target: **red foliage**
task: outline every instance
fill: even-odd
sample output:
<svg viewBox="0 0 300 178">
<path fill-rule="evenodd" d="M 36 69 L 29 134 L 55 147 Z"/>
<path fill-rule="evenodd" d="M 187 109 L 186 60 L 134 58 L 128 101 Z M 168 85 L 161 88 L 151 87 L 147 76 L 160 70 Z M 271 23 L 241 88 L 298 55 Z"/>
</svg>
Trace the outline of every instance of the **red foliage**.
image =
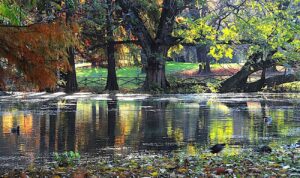
<svg viewBox="0 0 300 178">
<path fill-rule="evenodd" d="M 56 22 L 48 23 L 36 24 L 24 27 L 0 27 L 0 62 L 6 60 L 6 67 L 2 67 L 0 63 L 0 72 L 8 74 L 8 76 L 0 75 L 0 87 L 4 87 L 8 79 L 15 78 L 10 75 L 18 73 L 18 77 L 27 82 L 34 83 L 38 88 L 55 87 L 57 79 L 56 74 L 58 70 L 69 70 L 69 65 L 67 59 L 68 55 L 66 51 L 67 47 L 76 43 L 75 33 L 77 30 L 75 25 L 71 27 L 66 26 L 64 22 L 60 21 L 54 21 Z"/>
</svg>

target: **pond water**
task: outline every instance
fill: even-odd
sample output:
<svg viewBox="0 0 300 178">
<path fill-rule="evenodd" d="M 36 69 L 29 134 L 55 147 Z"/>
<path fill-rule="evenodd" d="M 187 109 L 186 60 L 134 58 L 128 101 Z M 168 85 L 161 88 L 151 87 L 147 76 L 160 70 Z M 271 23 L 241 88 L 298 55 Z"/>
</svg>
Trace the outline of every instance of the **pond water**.
<svg viewBox="0 0 300 178">
<path fill-rule="evenodd" d="M 129 152 L 151 150 L 158 151 L 163 150 L 194 149 L 193 147 L 207 147 L 216 143 L 226 143 L 228 147 L 237 148 L 247 147 L 262 144 L 274 145 L 295 143 L 300 137 L 300 94 L 213 94 L 191 95 L 162 95 L 158 96 L 144 95 L 96 95 L 88 93 L 79 93 L 69 96 L 62 93 L 49 94 L 43 93 L 16 93 L 12 96 L 0 96 L 0 167 L 7 167 L 13 164 L 22 165 L 50 155 L 54 152 L 60 152 L 73 150 L 88 155 L 125 154 Z M 11 133 L 11 128 L 20 125 L 20 134 Z M 273 120 L 268 123 L 264 122 L 263 116 L 271 116 Z"/>
</svg>

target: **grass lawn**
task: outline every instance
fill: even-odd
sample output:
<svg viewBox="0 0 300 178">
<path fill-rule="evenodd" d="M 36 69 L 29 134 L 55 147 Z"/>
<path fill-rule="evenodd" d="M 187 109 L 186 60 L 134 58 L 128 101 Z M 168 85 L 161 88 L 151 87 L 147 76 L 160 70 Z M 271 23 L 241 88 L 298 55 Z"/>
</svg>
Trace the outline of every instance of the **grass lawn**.
<svg viewBox="0 0 300 178">
<path fill-rule="evenodd" d="M 198 70 L 198 64 L 196 63 L 189 63 L 171 62 L 167 62 L 166 68 L 166 72 L 167 74 L 171 74 L 187 70 Z M 107 75 L 107 69 L 103 68 L 78 68 L 77 70 L 77 74 L 78 78 L 87 77 L 106 77 Z M 117 76 L 120 77 L 136 77 L 137 75 L 144 76 L 146 75 L 142 74 L 141 75 L 141 71 L 140 67 L 122 67 L 124 68 L 117 69 Z M 231 64 L 211 64 L 211 68 L 213 69 L 224 68 L 237 67 L 241 65 L 239 64 L 229 63 Z"/>
<path fill-rule="evenodd" d="M 79 82 L 79 86 L 82 87 L 95 87 L 99 88 L 99 85 L 104 87 L 105 83 L 104 79 L 100 81 L 97 77 L 103 77 L 105 78 L 107 75 L 107 69 L 105 68 L 77 68 L 77 77 Z M 198 69 L 198 64 L 196 63 L 189 63 L 171 62 L 167 62 L 166 68 L 166 72 L 168 76 L 169 75 L 180 72 L 189 70 L 193 70 L 197 71 Z M 146 75 L 141 73 L 141 67 L 137 67 L 133 66 L 135 67 L 124 67 L 117 69 L 117 76 L 120 77 L 134 77 L 139 76 L 143 77 Z M 213 69 L 224 68 L 228 68 L 232 67 L 239 66 L 239 64 L 211 64 L 211 68 Z M 133 89 L 138 88 L 138 86 L 131 83 L 124 84 L 127 82 L 121 81 L 119 79 L 118 83 L 119 81 L 120 88 L 127 89 Z M 95 77 L 95 79 L 89 79 L 89 82 L 84 83 L 83 80 L 87 77 Z"/>
</svg>

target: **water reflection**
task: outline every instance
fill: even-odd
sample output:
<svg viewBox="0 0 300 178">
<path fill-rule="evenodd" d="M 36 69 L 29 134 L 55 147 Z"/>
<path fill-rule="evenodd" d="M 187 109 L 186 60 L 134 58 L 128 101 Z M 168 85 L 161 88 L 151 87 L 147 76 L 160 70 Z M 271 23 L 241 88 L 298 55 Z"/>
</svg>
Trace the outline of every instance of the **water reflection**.
<svg viewBox="0 0 300 178">
<path fill-rule="evenodd" d="M 117 154 L 135 150 L 172 150 L 186 147 L 191 153 L 195 151 L 195 145 L 205 146 L 211 144 L 225 142 L 231 145 L 253 145 L 263 143 L 275 144 L 280 143 L 292 143 L 300 137 L 300 123 L 299 106 L 293 97 L 292 102 L 288 97 L 276 96 L 266 98 L 259 96 L 252 95 L 239 100 L 234 97 L 208 97 L 197 100 L 185 99 L 181 96 L 175 96 L 162 98 L 154 97 L 139 99 L 121 99 L 114 95 L 109 95 L 106 100 L 80 99 L 67 99 L 44 101 L 35 103 L 21 102 L 0 102 L 0 157 L 6 157 L 18 155 L 22 155 L 32 160 L 38 155 L 47 155 L 54 152 L 73 151 L 78 151 L 82 153 L 101 154 Z M 10 133 L 11 128 L 20 125 L 20 136 Z M 263 117 L 270 115 L 273 119 L 270 124 L 265 124 Z"/>
</svg>

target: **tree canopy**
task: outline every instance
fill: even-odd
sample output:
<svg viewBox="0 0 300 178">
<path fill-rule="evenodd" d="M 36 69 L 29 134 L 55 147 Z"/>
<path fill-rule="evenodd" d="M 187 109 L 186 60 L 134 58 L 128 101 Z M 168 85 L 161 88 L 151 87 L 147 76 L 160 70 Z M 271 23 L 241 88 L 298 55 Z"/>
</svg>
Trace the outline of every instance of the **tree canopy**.
<svg viewBox="0 0 300 178">
<path fill-rule="evenodd" d="M 72 1 L 74 0 L 62 1 L 42 0 L 21 2 L 6 0 L 0 2 L 1 42 L 1 71 L 6 74 L 15 73 L 42 88 L 55 85 L 56 79 L 56 71 L 68 69 L 76 78 L 73 45 L 75 41 L 74 33 L 79 33 L 82 46 L 78 51 L 83 57 L 92 59 L 97 56 L 109 62 L 109 73 L 116 68 L 114 56 L 109 54 L 120 53 L 122 48 L 118 44 L 127 44 L 130 50 L 145 57 L 144 66 L 146 77 L 144 85 L 145 90 L 159 89 L 166 90 L 169 84 L 165 75 L 165 62 L 170 51 L 181 49 L 185 46 L 193 45 L 207 50 L 199 51 L 206 54 L 217 60 L 224 58 L 232 58 L 242 45 L 245 49 L 245 54 L 247 61 L 241 71 L 244 77 L 239 77 L 243 82 L 237 80 L 233 83 L 230 79 L 220 84 L 227 87 L 228 81 L 232 85 L 236 83 L 247 86 L 247 77 L 256 71 L 263 71 L 271 66 L 278 65 L 287 66 L 299 61 L 300 55 L 299 28 L 300 1 L 272 0 L 274 1 L 258 0 L 213 1 L 199 0 L 188 1 L 182 0 L 120 0 L 110 1 L 100 0 Z M 76 22 L 80 24 L 81 31 L 75 30 L 71 24 Z M 46 73 L 47 79 L 37 73 Z M 2 76 L 2 86 L 6 81 Z M 107 77 L 110 79 L 117 80 L 116 77 Z M 234 91 L 238 88 L 229 87 Z M 68 52 L 62 50 L 68 48 Z M 68 61 L 64 60 L 68 57 Z"/>
</svg>

